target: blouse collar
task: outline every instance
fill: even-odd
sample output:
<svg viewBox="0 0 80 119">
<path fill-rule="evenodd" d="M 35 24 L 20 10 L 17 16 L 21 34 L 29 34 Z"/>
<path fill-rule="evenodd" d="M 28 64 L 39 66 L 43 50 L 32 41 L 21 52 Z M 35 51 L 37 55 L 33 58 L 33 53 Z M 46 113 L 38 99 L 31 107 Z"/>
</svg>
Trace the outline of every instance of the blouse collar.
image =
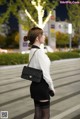
<svg viewBox="0 0 80 119">
<path fill-rule="evenodd" d="M 40 49 L 41 48 L 35 45 L 32 45 L 31 49 L 32 48 L 36 48 Z"/>
</svg>

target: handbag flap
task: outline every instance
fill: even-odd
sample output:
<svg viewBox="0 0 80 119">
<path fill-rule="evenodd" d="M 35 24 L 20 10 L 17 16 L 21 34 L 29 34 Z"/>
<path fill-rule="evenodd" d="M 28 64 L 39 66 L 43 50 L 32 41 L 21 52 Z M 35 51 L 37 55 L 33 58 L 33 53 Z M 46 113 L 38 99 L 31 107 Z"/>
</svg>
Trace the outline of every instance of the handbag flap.
<svg viewBox="0 0 80 119">
<path fill-rule="evenodd" d="M 42 76 L 42 70 L 37 69 L 35 68 L 24 66 L 23 71 L 22 70 L 23 75 L 33 75 L 34 77 L 41 78 Z"/>
</svg>

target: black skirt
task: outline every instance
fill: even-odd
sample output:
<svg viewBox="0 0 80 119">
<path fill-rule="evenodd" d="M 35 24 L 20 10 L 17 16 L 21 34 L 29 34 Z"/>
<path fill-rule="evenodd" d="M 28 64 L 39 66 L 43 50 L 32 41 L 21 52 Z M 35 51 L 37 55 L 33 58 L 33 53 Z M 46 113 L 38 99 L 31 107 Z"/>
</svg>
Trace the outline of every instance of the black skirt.
<svg viewBox="0 0 80 119">
<path fill-rule="evenodd" d="M 38 83 L 32 82 L 30 86 L 31 99 L 32 98 L 36 100 L 50 100 L 49 90 L 49 86 L 48 85 L 44 79 L 42 79 L 40 83 Z"/>
</svg>

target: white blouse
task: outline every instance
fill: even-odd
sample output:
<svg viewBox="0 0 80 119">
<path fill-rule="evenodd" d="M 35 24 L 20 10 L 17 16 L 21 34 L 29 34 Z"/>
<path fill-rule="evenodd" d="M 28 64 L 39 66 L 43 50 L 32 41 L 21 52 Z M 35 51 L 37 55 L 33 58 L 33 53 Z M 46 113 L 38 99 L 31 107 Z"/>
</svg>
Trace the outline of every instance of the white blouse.
<svg viewBox="0 0 80 119">
<path fill-rule="evenodd" d="M 31 61 L 29 66 L 34 68 L 41 69 L 43 72 L 43 77 L 45 81 L 46 81 L 49 86 L 49 88 L 55 92 L 53 82 L 50 75 L 50 61 L 48 57 L 43 51 L 44 50 L 40 49 L 32 48 L 29 55 L 29 61 L 32 56 L 34 52 L 35 52 L 35 53 Z M 37 50 L 36 52 L 34 51 Z"/>
</svg>

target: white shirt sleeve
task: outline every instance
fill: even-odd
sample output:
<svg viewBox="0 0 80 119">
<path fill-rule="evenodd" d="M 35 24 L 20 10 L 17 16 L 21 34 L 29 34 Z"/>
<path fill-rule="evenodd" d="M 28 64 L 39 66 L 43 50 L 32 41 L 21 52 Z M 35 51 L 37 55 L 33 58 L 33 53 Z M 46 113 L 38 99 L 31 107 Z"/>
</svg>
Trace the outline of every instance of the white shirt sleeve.
<svg viewBox="0 0 80 119">
<path fill-rule="evenodd" d="M 47 55 L 42 51 L 41 52 L 41 48 L 38 52 L 38 59 L 40 67 L 40 68 L 43 72 L 43 77 L 45 81 L 46 81 L 49 86 L 49 88 L 55 92 L 53 82 L 50 75 L 50 61 Z"/>
</svg>

